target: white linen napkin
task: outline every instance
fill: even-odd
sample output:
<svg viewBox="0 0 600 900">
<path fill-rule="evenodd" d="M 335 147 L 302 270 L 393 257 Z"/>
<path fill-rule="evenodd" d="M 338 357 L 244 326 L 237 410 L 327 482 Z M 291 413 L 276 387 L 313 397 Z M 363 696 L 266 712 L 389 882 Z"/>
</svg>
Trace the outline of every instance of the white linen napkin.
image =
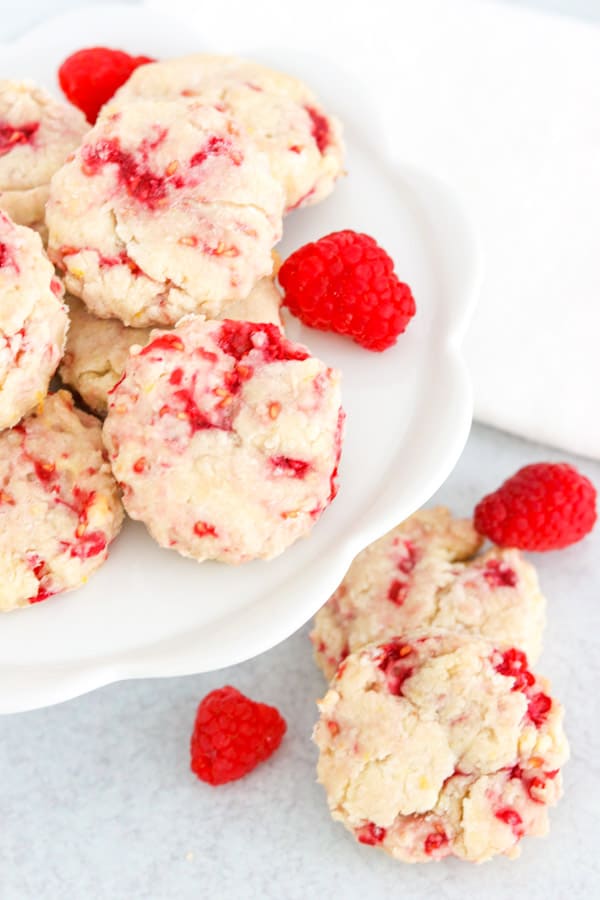
<svg viewBox="0 0 600 900">
<path fill-rule="evenodd" d="M 192 0 L 149 0 L 149 6 L 194 18 L 210 49 L 259 56 L 262 48 L 289 48 L 292 71 L 294 52 L 320 54 L 351 73 L 382 118 L 386 138 L 395 158 L 415 162 L 451 181 L 467 202 L 481 231 L 486 259 L 486 276 L 482 296 L 465 345 L 475 387 L 476 419 L 503 429 L 585 455 L 600 458 L 600 418 L 597 395 L 600 390 L 600 28 L 487 0 L 329 0 L 303 0 L 292 5 L 276 0 L 197 3 Z"/>
</svg>

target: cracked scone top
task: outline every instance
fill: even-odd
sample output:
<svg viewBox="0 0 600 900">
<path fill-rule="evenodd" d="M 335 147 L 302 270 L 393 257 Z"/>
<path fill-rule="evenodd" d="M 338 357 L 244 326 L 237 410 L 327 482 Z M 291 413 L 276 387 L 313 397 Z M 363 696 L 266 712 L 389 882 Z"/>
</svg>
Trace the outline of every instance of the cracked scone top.
<svg viewBox="0 0 600 900">
<path fill-rule="evenodd" d="M 57 367 L 63 351 L 68 325 L 67 311 L 62 301 L 64 290 L 44 252 L 39 235 L 30 229 L 14 224 L 4 213 L 0 212 L 0 430 L 14 425 L 46 396 L 49 382 Z"/>
<path fill-rule="evenodd" d="M 271 249 L 281 236 L 283 197 L 281 187 L 271 175 L 267 158 L 225 113 L 192 99 L 169 102 L 141 101 L 111 112 L 108 106 L 75 155 L 53 178 L 46 216 L 49 233 L 49 254 L 63 272 L 67 291 L 81 298 L 95 315 L 106 318 L 116 317 L 131 326 L 170 325 L 188 313 L 202 313 L 215 318 L 230 301 L 246 298 L 258 280 L 272 271 Z"/>
<path fill-rule="evenodd" d="M 159 544 L 199 560 L 212 559 L 233 563 L 276 556 L 309 531 L 335 495 L 342 433 L 339 374 L 314 357 L 303 347 L 287 340 L 275 325 L 229 321 L 217 322 L 190 316 L 170 332 L 154 332 L 150 343 L 130 355 L 123 378 L 111 393 L 104 434 L 115 476 L 122 487 L 125 506 L 132 518 L 142 520 Z"/>
<path fill-rule="evenodd" d="M 68 297 L 70 324 L 65 353 L 59 369 L 60 375 L 64 382 L 76 390 L 90 408 L 101 415 L 107 413 L 108 395 L 122 374 L 129 355 L 129 348 L 134 345 L 144 346 L 149 340 L 151 329 L 126 327 L 119 319 L 100 319 L 90 313 L 81 301 L 73 297 Z M 272 277 L 261 279 L 246 299 L 232 302 L 227 308 L 227 318 L 257 322 L 270 322 L 281 328 L 280 308 L 281 296 Z"/>
<path fill-rule="evenodd" d="M 68 104 L 59 102 L 44 90 L 27 81 L 0 80 L 0 208 L 7 212 L 16 223 L 39 228 L 44 220 L 44 208 L 48 195 L 50 178 L 62 165 L 70 153 L 78 146 L 89 127 L 80 111 Z"/>
<path fill-rule="evenodd" d="M 123 519 L 123 510 L 102 442 L 100 423 L 94 417 L 75 409 L 69 392 L 60 391 L 47 397 L 41 410 L 27 417 L 14 428 L 0 434 L 0 610 L 6 611 L 44 600 L 51 595 L 81 586 L 106 558 L 108 545 L 118 533 Z"/>
<path fill-rule="evenodd" d="M 312 635 L 316 661 L 327 678 L 331 678 L 339 664 L 347 654 L 372 641 L 411 630 L 434 627 L 480 634 L 496 642 L 516 646 L 525 651 L 533 664 L 539 657 L 545 620 L 545 600 L 540 590 L 535 569 L 517 550 L 496 548 L 476 556 L 483 541 L 469 520 L 454 519 L 447 508 L 438 508 L 419 511 L 359 554 L 336 591 L 316 616 Z"/>
<path fill-rule="evenodd" d="M 556 803 L 562 792 L 560 768 L 568 759 L 568 746 L 562 725 L 563 709 L 549 694 L 549 683 L 529 672 L 525 655 L 513 648 L 497 650 L 492 643 L 476 637 L 446 632 L 415 632 L 379 645 L 372 644 L 346 658 L 320 705 L 320 718 L 313 736 L 319 748 L 318 778 L 325 789 L 332 816 L 351 830 L 360 842 L 380 847 L 393 856 L 407 862 L 433 861 L 451 855 L 479 863 L 499 854 L 518 856 L 520 839 L 526 835 L 544 836 L 548 829 L 548 807 Z"/>
<path fill-rule="evenodd" d="M 343 172 L 343 150 L 340 122 L 326 114 L 309 88 L 297 79 L 254 62 L 232 57 L 199 54 L 150 64 L 136 70 L 111 101 L 111 105 L 126 103 L 142 98 L 171 99 L 183 96 L 196 96 L 206 103 L 218 104 L 242 124 L 258 145 L 268 156 L 273 173 L 285 190 L 287 210 L 319 202 L 333 190 L 335 181 Z"/>
</svg>

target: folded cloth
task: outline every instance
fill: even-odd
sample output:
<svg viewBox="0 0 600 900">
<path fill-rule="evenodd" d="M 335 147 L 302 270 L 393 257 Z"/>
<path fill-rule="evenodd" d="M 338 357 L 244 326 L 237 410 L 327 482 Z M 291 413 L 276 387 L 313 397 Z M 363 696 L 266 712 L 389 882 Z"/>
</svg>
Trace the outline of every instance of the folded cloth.
<svg viewBox="0 0 600 900">
<path fill-rule="evenodd" d="M 318 53 L 361 79 L 364 94 L 380 115 L 393 157 L 418 163 L 456 185 L 480 226 L 486 260 L 486 275 L 481 301 L 467 338 L 466 349 L 474 380 L 476 419 L 500 428 L 584 455 L 600 458 L 600 416 L 597 411 L 600 382 L 600 27 L 485 0 L 374 0 L 302 1 L 291 15 L 281 0 L 262 0 L 258 8 L 245 0 L 230 0 L 225 16 L 221 4 L 197 4 L 195 0 L 169 0 L 167 9 L 196 17 L 210 49 L 259 56 L 265 47 L 288 49 L 291 71 L 295 53 Z M 152 0 L 151 6 L 166 10 L 167 0 Z"/>
</svg>

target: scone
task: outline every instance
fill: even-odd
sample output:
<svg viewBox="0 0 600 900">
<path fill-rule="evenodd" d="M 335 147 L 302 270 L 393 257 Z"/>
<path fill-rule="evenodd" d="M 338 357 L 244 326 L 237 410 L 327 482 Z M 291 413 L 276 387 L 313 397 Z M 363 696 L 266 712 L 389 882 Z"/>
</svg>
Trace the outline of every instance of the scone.
<svg viewBox="0 0 600 900">
<path fill-rule="evenodd" d="M 134 345 L 144 346 L 149 338 L 151 329 L 126 327 L 119 319 L 101 319 L 91 314 L 80 300 L 74 297 L 68 297 L 70 324 L 66 350 L 59 369 L 59 373 L 63 381 L 75 390 L 92 410 L 101 415 L 106 415 L 108 404 L 108 395 L 121 376 L 129 355 L 129 348 Z M 281 327 L 280 309 L 281 297 L 272 277 L 261 279 L 246 299 L 232 302 L 227 308 L 227 318 L 257 322 L 269 322 Z"/>
<path fill-rule="evenodd" d="M 63 288 L 43 250 L 40 236 L 29 228 L 16 225 L 0 211 L 0 430 L 14 425 L 46 396 L 50 379 L 56 370 L 63 352 L 68 325 L 67 310 L 63 303 Z"/>
<path fill-rule="evenodd" d="M 141 98 L 172 99 L 184 96 L 194 96 L 209 104 L 218 105 L 243 125 L 256 143 L 267 155 L 274 175 L 284 188 L 287 210 L 319 202 L 332 191 L 336 180 L 343 172 L 344 154 L 341 136 L 341 126 L 337 119 L 326 114 L 310 89 L 297 79 L 254 62 L 232 57 L 199 54 L 155 63 L 136 70 L 111 101 L 111 106 L 128 103 Z"/>
<path fill-rule="evenodd" d="M 0 610 L 7 611 L 44 600 L 52 595 L 81 586 L 106 559 L 108 546 L 119 531 L 124 516 L 118 489 L 110 469 L 102 443 L 100 423 L 94 417 L 75 409 L 69 392 L 60 391 L 47 397 L 41 410 L 25 418 L 18 426 L 0 434 Z"/>
<path fill-rule="evenodd" d="M 272 247 L 281 237 L 283 198 L 281 187 L 271 174 L 267 158 L 225 113 L 190 99 L 171 102 L 141 101 L 109 114 L 108 107 L 72 159 L 53 177 L 46 216 L 49 233 L 49 255 L 64 273 L 67 290 L 84 301 L 92 313 L 103 318 L 117 317 L 130 326 L 171 325 L 190 312 L 217 317 L 231 301 L 246 298 L 258 280 L 272 271 Z"/>
<path fill-rule="evenodd" d="M 43 89 L 28 81 L 0 80 L 0 207 L 17 223 L 43 230 L 45 204 L 48 197 L 50 179 L 80 142 L 89 127 L 80 111 L 68 104 L 59 102 Z"/>
<path fill-rule="evenodd" d="M 518 551 L 496 548 L 476 557 L 482 541 L 469 520 L 454 519 L 447 508 L 439 508 L 419 511 L 359 554 L 336 591 L 316 616 L 312 638 L 317 663 L 329 680 L 345 656 L 369 642 L 411 630 L 435 627 L 468 632 L 521 648 L 534 664 L 539 656 L 545 619 L 545 600 L 540 590 L 535 569 Z"/>
<path fill-rule="evenodd" d="M 275 557 L 310 530 L 336 494 L 338 462 L 341 448 L 343 415 L 341 408 L 339 374 L 309 354 L 306 348 L 288 341 L 275 325 L 228 321 L 219 322 L 190 317 L 171 332 L 154 332 L 150 343 L 129 356 L 123 378 L 112 391 L 103 434 L 115 475 L 122 488 L 125 507 L 132 518 L 142 520 L 159 544 L 199 560 L 213 559 L 231 563 Z"/>
<path fill-rule="evenodd" d="M 556 803 L 562 792 L 560 769 L 568 758 L 568 746 L 562 725 L 563 707 L 550 695 L 547 681 L 530 673 L 524 653 L 514 648 L 496 649 L 491 642 L 465 634 L 417 632 L 379 644 L 372 644 L 351 655 L 343 662 L 324 699 L 319 702 L 320 718 L 313 735 L 319 748 L 318 777 L 325 789 L 331 813 L 363 843 L 373 845 L 406 862 L 426 862 L 452 855 L 478 863 L 497 855 L 518 856 L 523 835 L 544 835 L 548 829 L 548 807 Z"/>
</svg>

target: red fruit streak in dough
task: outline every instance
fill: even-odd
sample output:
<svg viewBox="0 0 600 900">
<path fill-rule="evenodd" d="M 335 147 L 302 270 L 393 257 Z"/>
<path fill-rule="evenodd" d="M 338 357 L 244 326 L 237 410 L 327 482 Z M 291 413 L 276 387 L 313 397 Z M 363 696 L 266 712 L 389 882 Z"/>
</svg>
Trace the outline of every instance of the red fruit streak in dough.
<svg viewBox="0 0 600 900">
<path fill-rule="evenodd" d="M 526 691 L 536 680 L 528 668 L 527 656 L 521 651 L 515 648 L 511 648 L 501 653 L 501 662 L 495 665 L 496 671 L 505 676 L 514 678 L 513 690 L 517 690 Z"/>
<path fill-rule="evenodd" d="M 156 351 L 161 350 L 184 351 L 185 347 L 181 339 L 176 334 L 165 334 L 158 337 L 145 346 L 143 350 L 140 352 L 140 356 L 144 356 Z"/>
<path fill-rule="evenodd" d="M 307 106 L 305 108 L 311 120 L 311 133 L 321 154 L 325 152 L 330 143 L 330 127 L 328 119 L 324 115 L 314 108 Z"/>
<path fill-rule="evenodd" d="M 71 546 L 70 553 L 71 557 L 82 559 L 88 559 L 103 553 L 107 546 L 106 536 L 101 531 L 92 531 L 82 536 L 79 541 Z"/>
<path fill-rule="evenodd" d="M 239 166 L 243 160 L 242 154 L 232 148 L 231 142 L 224 138 L 212 135 L 201 149 L 190 158 L 190 167 L 196 167 L 202 165 L 207 159 L 219 156 L 228 156 L 235 166 Z"/>
<path fill-rule="evenodd" d="M 96 254 L 98 259 L 98 263 L 101 268 L 112 268 L 121 265 L 126 265 L 133 275 L 144 275 L 148 278 L 149 277 L 128 254 L 124 250 L 115 256 L 106 256 L 101 253 L 95 248 L 85 246 L 77 247 L 66 245 L 59 247 L 58 254 L 52 253 L 52 260 L 58 268 L 64 271 L 65 267 L 63 262 L 65 258 L 84 252 L 92 252 Z"/>
<path fill-rule="evenodd" d="M 270 324 L 258 324 L 225 320 L 221 327 L 217 340 L 218 345 L 223 352 L 239 360 L 254 350 L 261 354 L 264 363 L 293 360 L 305 360 L 310 355 L 305 351 L 294 346 L 284 337 L 277 326 Z"/>
<path fill-rule="evenodd" d="M 519 839 L 524 835 L 524 828 L 522 819 L 518 812 L 511 808 L 507 807 L 500 810 L 495 813 L 495 817 L 509 826 L 510 826 L 515 837 Z"/>
<path fill-rule="evenodd" d="M 307 462 L 283 456 L 271 457 L 269 461 L 277 472 L 289 475 L 295 478 L 303 479 L 311 468 L 311 464 Z"/>
<path fill-rule="evenodd" d="M 0 121 L 0 157 L 4 156 L 16 147 L 28 144 L 32 144 L 35 136 L 39 128 L 40 122 L 31 122 L 13 126 L 9 123 L 4 121 Z"/>
<path fill-rule="evenodd" d="M 199 537 L 207 537 L 205 536 L 217 537 L 218 535 L 215 527 L 211 524 L 201 521 L 197 521 L 194 525 L 193 529 L 195 534 Z"/>
<path fill-rule="evenodd" d="M 398 570 L 405 574 L 410 574 L 415 567 L 419 557 L 418 551 L 411 541 L 405 540 L 404 544 L 407 555 L 397 565 Z"/>
<path fill-rule="evenodd" d="M 378 662 L 378 667 L 384 672 L 388 689 L 391 694 L 398 696 L 402 695 L 402 687 L 404 683 L 412 674 L 414 667 L 405 659 L 413 654 L 413 649 L 411 645 L 396 641 L 392 641 L 379 648 L 381 655 Z"/>
<path fill-rule="evenodd" d="M 374 822 L 370 822 L 355 831 L 358 842 L 371 846 L 375 846 L 381 843 L 384 839 L 386 835 L 386 829 L 378 826 Z"/>
<path fill-rule="evenodd" d="M 510 567 L 498 560 L 489 560 L 483 573 L 483 577 L 491 587 L 515 587 L 517 584 L 517 577 L 515 572 Z"/>
<path fill-rule="evenodd" d="M 542 692 L 539 692 L 530 697 L 528 707 L 528 715 L 534 725 L 539 728 L 546 720 L 552 705 L 552 701 L 550 697 Z"/>
<path fill-rule="evenodd" d="M 156 175 L 149 169 L 147 156 L 149 150 L 157 144 L 144 142 L 140 145 L 139 160 L 133 153 L 122 150 L 118 141 L 113 138 L 98 141 L 95 145 L 85 145 L 82 150 L 82 170 L 87 176 L 97 175 L 107 165 L 112 164 L 117 167 L 119 180 L 131 198 L 152 209 L 157 208 L 167 197 L 167 185 L 170 179 L 162 175 Z"/>
<path fill-rule="evenodd" d="M 397 606 L 401 606 L 406 598 L 408 591 L 408 584 L 399 580 L 394 579 L 390 585 L 387 596 L 389 600 Z"/>
<path fill-rule="evenodd" d="M 15 269 L 18 274 L 20 270 L 17 265 L 11 250 L 6 244 L 0 242 L 0 268 L 11 266 Z"/>
<path fill-rule="evenodd" d="M 447 835 L 443 832 L 433 832 L 426 837 L 424 844 L 424 850 L 427 855 L 432 855 L 448 846 L 449 842 Z"/>
</svg>

